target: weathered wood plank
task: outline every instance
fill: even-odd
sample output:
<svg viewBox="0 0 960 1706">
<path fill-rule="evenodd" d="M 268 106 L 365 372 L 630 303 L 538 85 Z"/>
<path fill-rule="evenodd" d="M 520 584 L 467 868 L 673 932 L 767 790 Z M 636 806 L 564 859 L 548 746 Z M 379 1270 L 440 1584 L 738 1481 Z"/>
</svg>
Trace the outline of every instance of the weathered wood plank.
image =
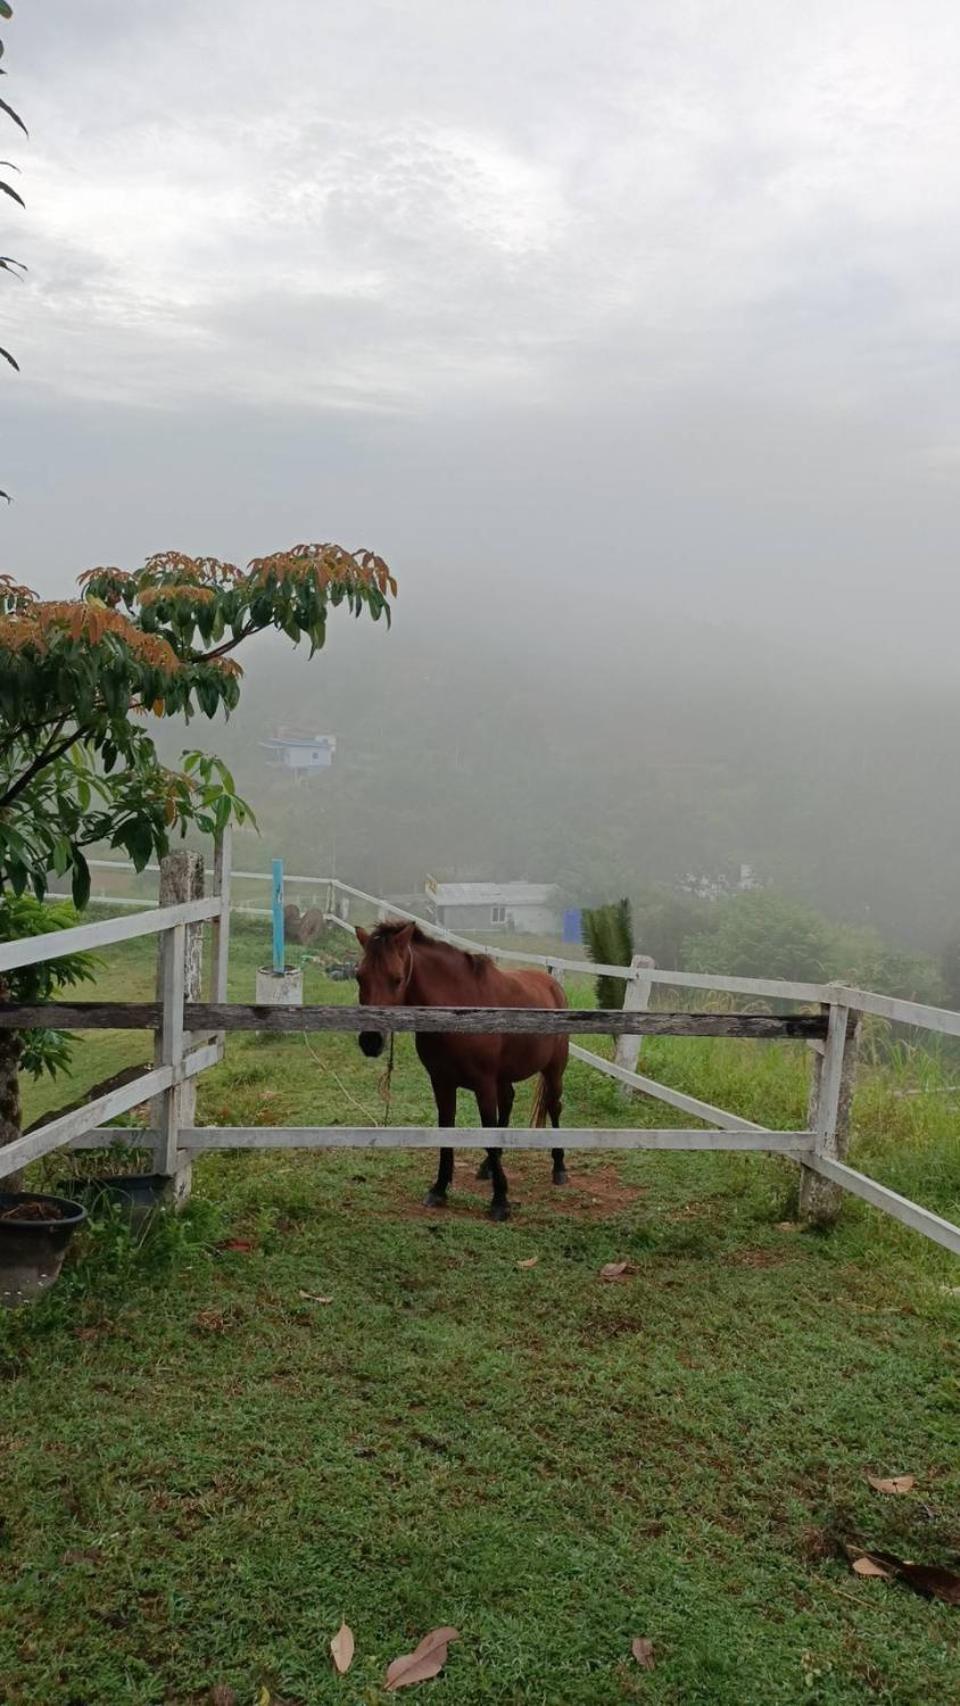
<svg viewBox="0 0 960 1706">
<path fill-rule="evenodd" d="M 181 1146 L 193 1152 L 230 1149 L 319 1148 L 431 1149 L 440 1145 L 441 1134 L 437 1127 L 281 1127 L 207 1127 L 181 1129 Z M 560 1136 L 567 1150 L 661 1150 L 756 1151 L 804 1155 L 812 1142 L 810 1132 L 715 1132 L 675 1129 L 563 1128 Z M 459 1148 L 482 1149 L 492 1145 L 515 1150 L 553 1148 L 557 1135 L 547 1128 L 477 1128 L 446 1129 L 441 1135 Z"/>
<path fill-rule="evenodd" d="M 0 1149 L 0 1178 L 5 1176 L 39 1157 L 65 1145 L 94 1127 L 146 1101 L 158 1093 L 216 1063 L 217 1051 L 213 1044 L 191 1051 L 177 1066 L 164 1065 L 73 1112 L 45 1124 Z"/>
<path fill-rule="evenodd" d="M 478 1034 L 615 1034 L 725 1037 L 764 1039 L 808 1039 L 826 1036 L 826 1019 L 820 1015 L 766 1015 L 727 1013 L 654 1012 L 587 1009 L 420 1008 L 305 1005 L 278 1007 L 241 1004 L 187 1003 L 184 1009 L 184 1027 L 191 1031 L 378 1031 Z M 40 1005 L 0 1005 L 0 1027 L 22 1029 L 50 1025 L 71 1029 L 155 1029 L 160 1021 L 159 1003 L 75 1002 Z"/>
<path fill-rule="evenodd" d="M 960 1256 L 960 1227 L 925 1209 L 846 1165 L 828 1156 L 811 1152 L 803 1156 L 804 1165 L 843 1189 L 861 1198 L 931 1240 Z"/>
<path fill-rule="evenodd" d="M 657 1081 L 630 1071 L 573 1043 L 570 1052 L 573 1057 L 627 1086 L 727 1131 L 752 1131 L 761 1132 L 767 1129 Z"/>
<path fill-rule="evenodd" d="M 161 932 L 179 924 L 199 923 L 217 917 L 221 901 L 215 896 L 119 918 L 82 925 L 39 936 L 0 943 L 0 971 L 53 960 L 65 954 L 96 949 L 118 942 Z"/>
</svg>

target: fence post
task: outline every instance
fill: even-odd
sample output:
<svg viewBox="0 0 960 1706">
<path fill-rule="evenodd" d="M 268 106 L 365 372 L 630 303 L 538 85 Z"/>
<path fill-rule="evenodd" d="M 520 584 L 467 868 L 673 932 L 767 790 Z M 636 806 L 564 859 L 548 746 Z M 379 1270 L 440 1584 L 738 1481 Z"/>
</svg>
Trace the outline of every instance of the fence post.
<svg viewBox="0 0 960 1706">
<path fill-rule="evenodd" d="M 849 1143 L 851 1110 L 856 1078 L 861 1016 L 839 1002 L 830 1002 L 828 1010 L 828 1033 L 823 1053 L 813 1052 L 807 1126 L 815 1135 L 814 1152 L 841 1161 L 845 1159 Z M 838 1218 L 844 1195 L 842 1188 L 811 1169 L 800 1165 L 799 1214 L 808 1225 L 828 1226 Z"/>
<path fill-rule="evenodd" d="M 221 914 L 212 924 L 212 963 L 210 1000 L 215 1003 L 224 1003 L 227 999 L 227 989 L 230 928 L 232 832 L 229 825 L 220 832 L 215 842 L 214 891 L 221 900 Z"/>
<path fill-rule="evenodd" d="M 156 1039 L 155 1056 L 157 1064 L 179 1065 L 184 1056 L 187 1040 L 183 1026 L 183 1002 L 201 1000 L 202 946 L 202 925 L 176 925 L 160 937 L 157 992 L 162 1003 L 162 1028 Z M 191 1182 L 191 1162 L 179 1147 L 180 1128 L 195 1124 L 196 1085 L 191 1080 L 166 1090 L 157 1099 L 154 1123 L 159 1132 L 154 1171 L 166 1178 L 173 1203 L 178 1206 L 189 1198 Z M 165 855 L 160 865 L 159 906 L 173 905 L 203 897 L 204 865 L 202 855 L 184 850 Z"/>
<path fill-rule="evenodd" d="M 626 1011 L 647 1011 L 650 1005 L 652 980 L 648 974 L 655 968 L 655 960 L 648 955 L 636 954 L 631 958 L 631 971 L 636 974 L 626 983 L 623 1006 Z M 637 1069 L 642 1038 L 635 1035 L 620 1034 L 616 1037 L 614 1060 L 617 1065 L 633 1072 Z M 632 1093 L 628 1087 L 624 1087 L 628 1094 Z"/>
</svg>

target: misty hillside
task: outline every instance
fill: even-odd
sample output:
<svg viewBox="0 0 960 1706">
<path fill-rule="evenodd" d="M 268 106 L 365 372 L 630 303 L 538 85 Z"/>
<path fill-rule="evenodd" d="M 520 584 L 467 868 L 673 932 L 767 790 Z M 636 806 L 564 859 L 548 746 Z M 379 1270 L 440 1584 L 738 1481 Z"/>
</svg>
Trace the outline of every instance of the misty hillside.
<svg viewBox="0 0 960 1706">
<path fill-rule="evenodd" d="M 951 851 L 960 833 L 960 812 L 946 683 L 895 695 L 879 681 L 823 665 L 819 679 L 785 636 L 775 643 L 706 624 L 645 616 L 639 591 L 616 609 L 580 594 L 552 612 L 548 637 L 535 610 L 502 597 L 486 616 L 474 601 L 402 599 L 392 633 L 333 620 L 325 652 L 311 661 L 279 639 L 249 655 L 242 707 L 226 727 L 193 729 L 234 764 L 239 787 L 256 806 L 263 836 L 243 845 L 242 860 L 260 866 L 279 853 L 296 869 L 336 874 L 379 893 L 417 892 L 427 871 L 441 877 L 557 880 L 572 901 L 588 904 L 655 883 L 674 884 L 686 870 L 721 871 L 748 862 L 777 887 L 851 923 L 870 923 L 912 947 L 935 951 L 960 908 L 960 880 Z M 334 769 L 301 784 L 270 770 L 258 743 L 282 726 L 337 735 Z"/>
</svg>

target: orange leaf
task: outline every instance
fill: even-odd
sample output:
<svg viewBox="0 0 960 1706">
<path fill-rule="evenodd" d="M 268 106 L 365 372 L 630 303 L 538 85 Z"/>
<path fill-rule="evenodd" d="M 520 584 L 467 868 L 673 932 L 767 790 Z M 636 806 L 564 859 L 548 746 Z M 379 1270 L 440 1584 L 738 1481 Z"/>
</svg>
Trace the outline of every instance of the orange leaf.
<svg viewBox="0 0 960 1706">
<path fill-rule="evenodd" d="M 870 1475 L 866 1477 L 869 1484 L 876 1492 L 883 1494 L 904 1494 L 912 1491 L 915 1485 L 915 1477 L 909 1474 L 890 1478 L 881 1478 Z"/>
<path fill-rule="evenodd" d="M 355 1643 L 353 1634 L 350 1628 L 343 1622 L 340 1629 L 330 1644 L 330 1649 L 337 1672 L 342 1675 L 346 1674 L 349 1670 L 353 1660 L 355 1649 Z"/>
<path fill-rule="evenodd" d="M 653 1642 L 647 1638 L 639 1637 L 634 1639 L 631 1646 L 632 1655 L 640 1666 L 645 1670 L 652 1671 L 655 1667 Z"/>
<path fill-rule="evenodd" d="M 388 1668 L 385 1681 L 387 1690 L 392 1691 L 407 1687 L 436 1676 L 446 1662 L 448 1643 L 459 1639 L 459 1632 L 454 1628 L 447 1626 L 435 1630 L 425 1636 L 413 1653 L 403 1655 L 392 1662 Z"/>
</svg>

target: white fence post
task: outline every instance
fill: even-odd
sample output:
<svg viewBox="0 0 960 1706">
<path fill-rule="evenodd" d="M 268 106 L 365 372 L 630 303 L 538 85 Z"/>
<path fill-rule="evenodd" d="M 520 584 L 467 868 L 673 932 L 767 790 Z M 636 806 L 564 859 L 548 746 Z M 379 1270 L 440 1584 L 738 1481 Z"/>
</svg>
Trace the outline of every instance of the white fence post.
<svg viewBox="0 0 960 1706">
<path fill-rule="evenodd" d="M 831 1002 L 829 1006 L 828 1031 L 823 1053 L 813 1052 L 807 1126 L 815 1135 L 815 1153 L 841 1162 L 845 1160 L 849 1142 L 852 1100 L 855 1087 L 861 1016 L 840 1002 Z M 801 1218 L 811 1225 L 831 1225 L 839 1215 L 844 1193 L 841 1187 L 809 1168 L 801 1166 L 799 1209 Z"/>
<path fill-rule="evenodd" d="M 210 1002 L 221 1004 L 227 1002 L 230 928 L 231 873 L 232 837 L 231 829 L 228 824 L 215 840 L 214 891 L 220 898 L 222 911 L 212 926 L 212 961 L 210 991 Z M 224 1047 L 224 1032 L 214 1033 L 222 1055 Z"/>
<path fill-rule="evenodd" d="M 202 959 L 202 925 L 178 925 L 161 935 L 158 972 L 158 993 L 163 1005 L 162 1028 L 156 1040 L 156 1064 L 179 1066 L 183 1061 L 187 1039 L 183 1027 L 183 1002 L 201 999 Z M 154 1170 L 169 1181 L 170 1194 L 175 1205 L 183 1203 L 190 1196 L 191 1160 L 179 1147 L 179 1130 L 195 1125 L 196 1087 L 192 1080 L 174 1085 L 157 1098 L 154 1121 L 159 1133 Z M 202 855 L 184 850 L 166 855 L 160 866 L 159 903 L 160 907 L 203 898 L 204 866 Z"/>
<path fill-rule="evenodd" d="M 648 1011 L 650 1003 L 652 980 L 648 974 L 655 968 L 655 962 L 652 957 L 636 953 L 631 960 L 631 972 L 636 974 L 626 983 L 623 1006 L 626 1011 Z M 629 1071 L 636 1071 L 640 1053 L 641 1037 L 622 1034 L 616 1038 L 614 1059 L 615 1064 Z M 634 1093 L 625 1087 L 625 1094 Z"/>
</svg>

